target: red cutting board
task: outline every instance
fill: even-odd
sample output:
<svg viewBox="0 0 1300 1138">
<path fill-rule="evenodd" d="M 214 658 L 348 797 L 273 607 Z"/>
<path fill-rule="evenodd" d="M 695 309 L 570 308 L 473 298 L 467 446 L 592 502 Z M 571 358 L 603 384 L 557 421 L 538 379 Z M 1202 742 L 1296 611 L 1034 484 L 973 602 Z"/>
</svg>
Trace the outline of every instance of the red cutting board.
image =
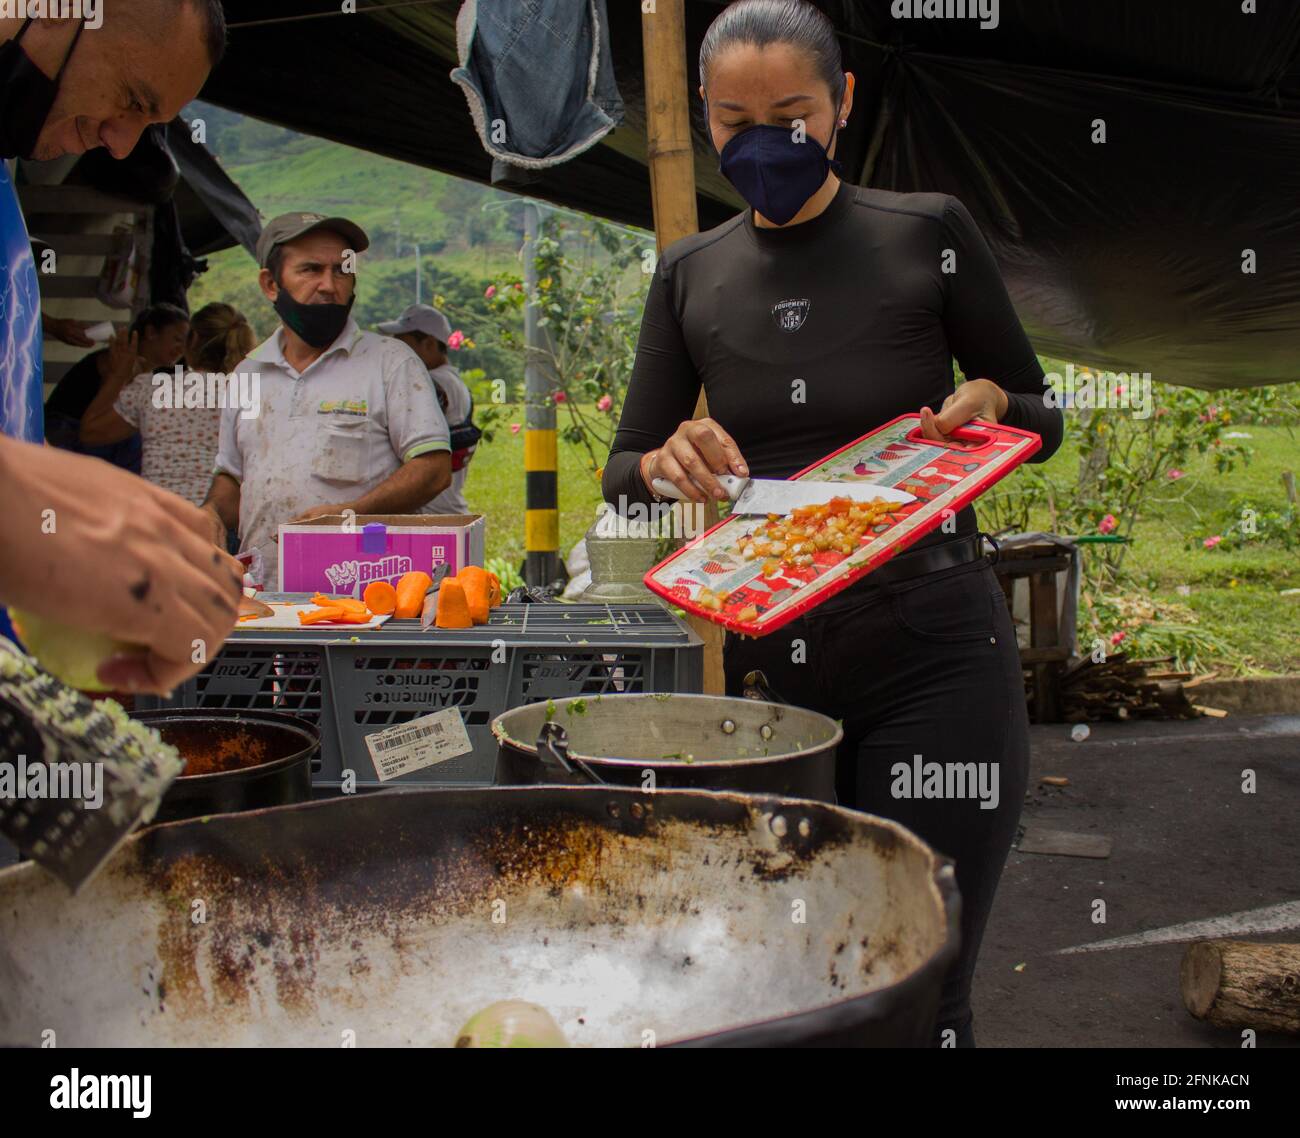
<svg viewBox="0 0 1300 1138">
<path fill-rule="evenodd" d="M 769 634 L 836 595 L 938 527 L 1041 449 L 1041 438 L 1033 432 L 975 421 L 960 429 L 949 446 L 920 438 L 920 416 L 908 413 L 880 427 L 794 475 L 794 480 L 827 482 L 827 500 L 835 496 L 835 483 L 872 482 L 910 492 L 917 500 L 897 507 L 893 514 L 865 536 L 854 554 L 817 553 L 814 565 L 800 570 L 785 570 L 768 579 L 762 576 L 762 559 L 745 561 L 736 548 L 737 540 L 765 520 L 765 516 L 731 515 L 650 570 L 643 580 L 649 589 L 669 602 L 738 633 L 756 637 Z M 704 609 L 695 600 L 703 587 L 730 594 L 721 612 Z M 741 622 L 736 615 L 753 604 L 759 612 L 756 619 Z"/>
</svg>

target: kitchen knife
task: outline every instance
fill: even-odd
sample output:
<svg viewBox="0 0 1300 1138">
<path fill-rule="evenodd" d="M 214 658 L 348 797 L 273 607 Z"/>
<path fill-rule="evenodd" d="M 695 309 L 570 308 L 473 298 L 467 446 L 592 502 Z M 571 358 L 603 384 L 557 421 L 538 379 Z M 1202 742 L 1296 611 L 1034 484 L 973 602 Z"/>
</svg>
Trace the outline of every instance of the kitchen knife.
<svg viewBox="0 0 1300 1138">
<path fill-rule="evenodd" d="M 912 493 L 868 482 L 800 481 L 747 478 L 730 475 L 717 475 L 717 479 L 734 503 L 734 512 L 738 514 L 787 514 L 797 507 L 825 504 L 835 497 L 846 497 L 858 502 L 868 502 L 881 499 L 902 505 L 916 500 Z M 664 478 L 655 478 L 652 483 L 653 490 L 662 497 L 682 500 L 684 495 L 674 484 Z"/>
</svg>

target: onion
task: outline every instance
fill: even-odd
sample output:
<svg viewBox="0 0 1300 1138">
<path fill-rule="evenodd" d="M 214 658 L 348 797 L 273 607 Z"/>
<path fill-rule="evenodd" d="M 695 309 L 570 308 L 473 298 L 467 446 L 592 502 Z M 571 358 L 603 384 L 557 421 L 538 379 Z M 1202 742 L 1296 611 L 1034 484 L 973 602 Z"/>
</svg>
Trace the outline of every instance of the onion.
<svg viewBox="0 0 1300 1138">
<path fill-rule="evenodd" d="M 455 1047 L 492 1048 L 562 1048 L 570 1045 L 550 1014 L 538 1005 L 518 1000 L 505 1000 L 493 1004 L 471 1017 L 459 1032 L 455 1043 Z"/>
<path fill-rule="evenodd" d="M 102 693 L 110 690 L 98 680 L 99 666 L 117 654 L 143 654 L 144 650 L 120 643 L 108 635 L 77 629 L 15 609 L 10 612 L 14 627 L 28 652 L 36 659 L 43 669 L 70 687 L 85 692 Z"/>
</svg>

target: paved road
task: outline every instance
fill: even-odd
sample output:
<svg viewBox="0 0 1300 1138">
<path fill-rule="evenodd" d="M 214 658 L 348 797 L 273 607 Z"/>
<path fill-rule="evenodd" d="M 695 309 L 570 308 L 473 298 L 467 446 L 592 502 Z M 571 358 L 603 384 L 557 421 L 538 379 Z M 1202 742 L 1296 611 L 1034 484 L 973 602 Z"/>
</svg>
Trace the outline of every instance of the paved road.
<svg viewBox="0 0 1300 1138">
<path fill-rule="evenodd" d="M 1178 990 L 1178 969 L 1186 944 L 1163 944 L 1059 956 L 1058 949 L 1300 900 L 1300 716 L 1234 717 L 1179 722 L 1092 725 L 1090 739 L 1073 743 L 1065 726 L 1035 727 L 1031 783 L 1021 824 L 1111 836 L 1114 850 L 1106 860 L 1027 854 L 1012 850 L 986 934 L 974 991 L 975 1027 L 980 1046 L 1078 1046 L 1239 1047 L 1238 1035 L 1199 1023 L 1185 1011 Z M 1300 942 L 1300 923 L 1288 931 L 1239 938 Z M 1260 1035 L 1257 1046 L 1300 1047 L 1300 1039 Z M 1256 771 L 1257 794 L 1242 794 L 1242 771 Z M 1038 783 L 1043 775 L 1066 776 L 1071 784 L 1061 790 Z M 1093 899 L 1106 901 L 1106 924 L 1092 923 Z"/>
</svg>

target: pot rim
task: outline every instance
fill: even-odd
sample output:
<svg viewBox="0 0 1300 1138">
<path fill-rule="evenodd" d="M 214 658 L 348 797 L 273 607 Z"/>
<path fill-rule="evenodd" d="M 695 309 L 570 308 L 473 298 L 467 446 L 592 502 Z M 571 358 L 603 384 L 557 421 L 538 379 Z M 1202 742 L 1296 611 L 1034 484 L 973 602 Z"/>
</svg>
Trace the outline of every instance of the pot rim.
<svg viewBox="0 0 1300 1138">
<path fill-rule="evenodd" d="M 195 787 L 237 778 L 247 780 L 277 773 L 304 762 L 309 763 L 322 746 L 319 727 L 284 712 L 264 711 L 237 711 L 234 716 L 224 716 L 218 713 L 228 709 L 206 708 L 165 708 L 133 712 L 130 717 L 156 729 L 160 723 L 179 721 L 209 724 L 215 722 L 234 724 L 260 721 L 274 727 L 281 727 L 301 735 L 307 745 L 301 750 L 270 762 L 232 770 L 216 771 L 198 775 L 178 775 L 172 787 Z"/>
<path fill-rule="evenodd" d="M 838 747 L 843 738 L 843 727 L 833 719 L 818 712 L 792 705 L 756 700 L 743 701 L 765 707 L 797 712 L 824 719 L 834 727 L 834 734 L 823 743 L 780 754 L 726 759 L 709 759 L 686 761 L 678 759 L 637 759 L 609 756 L 595 756 L 570 748 L 568 753 L 586 763 L 618 768 L 649 768 L 721 770 L 817 757 Z M 581 699 L 585 701 L 655 700 L 666 703 L 668 698 L 675 700 L 741 700 L 742 697 L 717 696 L 697 693 L 614 693 L 607 695 L 566 697 L 552 701 L 557 709 Z M 492 720 L 491 731 L 499 746 L 510 746 L 541 762 L 536 743 L 523 742 L 507 734 L 500 722 L 508 715 L 537 705 L 533 704 L 511 709 Z"/>
</svg>

